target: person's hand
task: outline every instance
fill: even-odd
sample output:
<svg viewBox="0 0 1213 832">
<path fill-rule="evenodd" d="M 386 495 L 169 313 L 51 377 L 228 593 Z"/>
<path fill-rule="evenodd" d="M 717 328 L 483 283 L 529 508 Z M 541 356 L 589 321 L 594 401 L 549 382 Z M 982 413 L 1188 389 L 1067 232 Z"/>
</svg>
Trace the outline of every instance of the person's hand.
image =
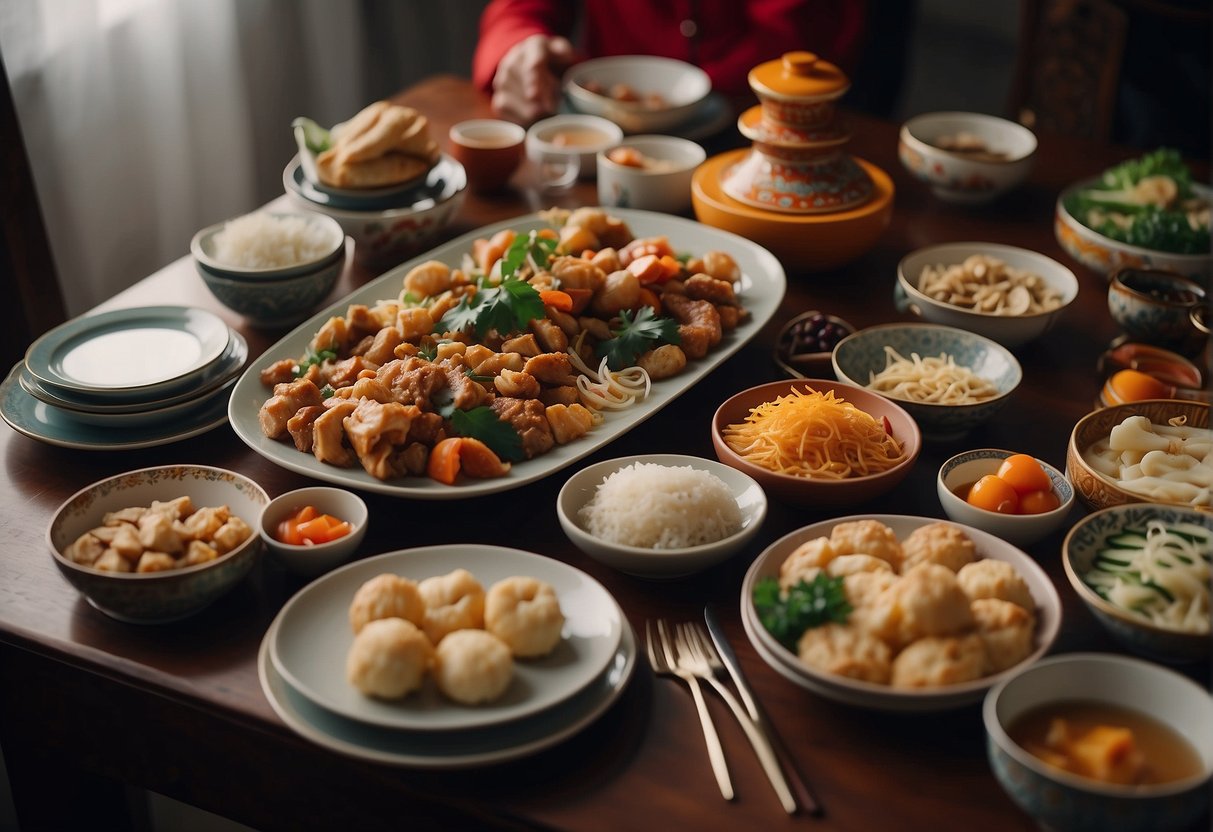
<svg viewBox="0 0 1213 832">
<path fill-rule="evenodd" d="M 561 93 L 561 74 L 573 62 L 573 47 L 566 38 L 537 34 L 528 37 L 513 46 L 500 61 L 493 82 L 492 107 L 497 114 L 527 125 L 542 116 L 552 114 L 557 110 Z"/>
</svg>

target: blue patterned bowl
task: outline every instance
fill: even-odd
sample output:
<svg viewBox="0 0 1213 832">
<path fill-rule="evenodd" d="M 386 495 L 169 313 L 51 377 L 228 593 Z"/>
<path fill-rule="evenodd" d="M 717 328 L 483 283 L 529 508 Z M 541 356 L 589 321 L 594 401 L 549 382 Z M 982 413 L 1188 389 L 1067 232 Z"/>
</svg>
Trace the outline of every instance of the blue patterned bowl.
<svg viewBox="0 0 1213 832">
<path fill-rule="evenodd" d="M 1208 808 L 1210 775 L 1213 771 L 1213 698 L 1196 683 L 1166 668 L 1141 660 L 1108 654 L 1078 653 L 1044 659 L 993 687 L 983 700 L 983 719 L 987 734 L 987 756 L 997 780 L 1014 802 L 1046 829 L 1079 832 L 1169 832 L 1193 828 Z M 1165 724 L 1190 741 L 1201 761 L 1203 771 L 1195 776 L 1165 784 L 1130 786 L 1105 784 L 1053 768 L 1018 745 L 1008 734 L 1008 727 L 1028 711 L 1054 702 L 1077 701 L 1106 703 L 1144 713 Z"/>
<path fill-rule="evenodd" d="M 1189 355 L 1198 351 L 1208 337 L 1193 324 L 1191 316 L 1193 310 L 1204 305 L 1207 293 L 1199 284 L 1176 273 L 1165 270 L 1128 267 L 1116 271 L 1110 278 L 1107 301 L 1110 314 L 1119 327 L 1133 340 L 1178 350 Z"/>
<path fill-rule="evenodd" d="M 865 328 L 841 340 L 833 350 L 832 363 L 838 380 L 866 388 L 873 376 L 887 367 L 886 346 L 908 360 L 915 353 L 923 358 L 947 355 L 996 387 L 998 392 L 993 398 L 970 404 L 948 404 L 919 402 L 887 396 L 910 413 L 928 438 L 938 439 L 960 437 L 991 417 L 1005 406 L 1022 379 L 1022 368 L 1008 349 L 987 338 L 964 330 L 933 324 L 908 323 L 882 325 Z"/>
<path fill-rule="evenodd" d="M 318 265 L 313 270 L 282 279 L 237 280 L 221 274 L 197 260 L 195 264 L 198 273 L 212 294 L 227 307 L 243 316 L 256 326 L 277 327 L 298 323 L 310 313 L 330 294 L 346 264 L 344 243 L 337 256 Z"/>
<path fill-rule="evenodd" d="M 1202 526 L 1213 531 L 1213 515 L 1200 510 L 1149 503 L 1138 503 L 1107 508 L 1086 516 L 1071 529 L 1064 542 L 1062 556 L 1064 568 L 1071 585 L 1093 615 L 1110 634 L 1132 651 L 1156 659 L 1173 662 L 1208 661 L 1213 647 L 1209 632 L 1193 633 L 1156 625 L 1144 616 L 1121 608 L 1104 599 L 1085 583 L 1082 577 L 1090 571 L 1094 559 L 1109 538 L 1130 528 L 1144 528 L 1149 520 L 1159 520 L 1169 524 L 1190 523 Z"/>
<path fill-rule="evenodd" d="M 46 534 L 56 568 L 92 605 L 115 619 L 131 623 L 160 623 L 177 620 L 195 614 L 232 589 L 253 567 L 263 548 L 256 529 L 263 508 L 270 498 L 257 483 L 240 474 L 220 468 L 195 465 L 176 465 L 140 469 L 97 482 L 72 495 L 56 512 Z M 165 502 L 187 495 L 195 508 L 228 506 L 232 514 L 241 518 L 253 533 L 234 549 L 207 563 L 159 572 L 136 573 L 103 572 L 75 562 L 62 553 L 86 531 L 101 525 L 105 514 L 130 507 L 150 506 L 153 500 Z"/>
</svg>

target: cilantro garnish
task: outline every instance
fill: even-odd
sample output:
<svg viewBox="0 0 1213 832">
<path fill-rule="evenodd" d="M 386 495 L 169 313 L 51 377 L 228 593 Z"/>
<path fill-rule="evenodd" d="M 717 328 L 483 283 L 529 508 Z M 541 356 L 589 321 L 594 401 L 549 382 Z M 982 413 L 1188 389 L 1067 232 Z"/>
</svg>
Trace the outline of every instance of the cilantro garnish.
<svg viewBox="0 0 1213 832">
<path fill-rule="evenodd" d="M 501 273 L 503 278 L 513 277 L 523 265 L 529 262 L 536 271 L 547 268 L 558 244 L 558 240 L 547 237 L 539 237 L 533 229 L 527 234 L 521 234 L 516 237 L 503 256 Z"/>
<path fill-rule="evenodd" d="M 474 330 L 477 336 L 483 338 L 491 329 L 503 334 L 525 330 L 532 319 L 545 317 L 545 310 L 538 291 L 526 281 L 519 279 L 503 279 L 499 285 L 482 288 L 470 297 L 465 295 L 458 305 L 447 311 L 437 324 L 436 331 L 449 332 Z"/>
<path fill-rule="evenodd" d="M 476 374 L 474 368 L 468 367 L 464 369 L 464 375 L 473 381 L 480 383 L 491 383 L 495 377 L 491 375 Z"/>
<path fill-rule="evenodd" d="M 640 354 L 659 344 L 680 344 L 677 321 L 656 316 L 651 307 L 643 306 L 633 317 L 626 309 L 620 313 L 621 327 L 611 331 L 614 337 L 599 344 L 597 350 L 599 357 L 606 357 L 609 368 L 620 370 L 632 365 Z"/>
<path fill-rule="evenodd" d="M 321 390 L 320 392 L 322 399 L 327 399 L 335 395 L 335 389 L 330 385 L 326 384 Z"/>
<path fill-rule="evenodd" d="M 296 378 L 300 377 L 305 374 L 311 366 L 320 364 L 327 360 L 334 360 L 337 356 L 336 350 L 331 348 L 314 351 L 308 351 L 303 358 L 296 366 L 294 370 L 294 374 Z"/>
<path fill-rule="evenodd" d="M 753 589 L 753 603 L 760 620 L 766 630 L 788 648 L 794 650 L 802 634 L 807 630 L 831 622 L 844 624 L 853 607 L 847 599 L 843 576 L 831 576 L 819 572 L 810 583 L 802 579 L 788 590 L 786 598 L 781 595 L 778 579 L 772 578 L 761 579 Z"/>
<path fill-rule="evenodd" d="M 501 459 L 510 462 L 517 462 L 525 459 L 521 438 L 515 429 L 507 422 L 500 420 L 492 409 L 486 406 L 479 406 L 468 410 L 454 410 L 449 417 L 454 431 L 457 435 L 478 439 L 483 442 Z"/>
<path fill-rule="evenodd" d="M 419 347 L 418 352 L 418 356 L 430 362 L 436 361 L 437 355 L 437 343 L 426 339 Z"/>
</svg>

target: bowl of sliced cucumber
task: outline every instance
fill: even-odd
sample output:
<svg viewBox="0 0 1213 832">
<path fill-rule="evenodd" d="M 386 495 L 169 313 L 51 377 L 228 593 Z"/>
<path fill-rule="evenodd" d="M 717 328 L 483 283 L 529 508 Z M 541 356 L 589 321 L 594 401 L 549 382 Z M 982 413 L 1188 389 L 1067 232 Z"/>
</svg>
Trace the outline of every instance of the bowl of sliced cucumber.
<svg viewBox="0 0 1213 832">
<path fill-rule="evenodd" d="M 1207 661 L 1210 655 L 1210 579 L 1213 556 L 1213 513 L 1176 506 L 1141 503 L 1109 507 L 1086 516 L 1071 529 L 1063 544 L 1063 565 L 1072 587 L 1103 627 L 1130 650 L 1154 659 L 1171 662 Z"/>
</svg>

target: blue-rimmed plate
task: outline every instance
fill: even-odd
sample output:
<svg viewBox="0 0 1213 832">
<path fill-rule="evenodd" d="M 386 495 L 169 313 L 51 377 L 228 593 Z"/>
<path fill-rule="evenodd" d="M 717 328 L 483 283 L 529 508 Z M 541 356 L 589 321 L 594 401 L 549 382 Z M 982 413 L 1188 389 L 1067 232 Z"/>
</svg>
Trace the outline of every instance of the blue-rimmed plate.
<svg viewBox="0 0 1213 832">
<path fill-rule="evenodd" d="M 487 238 L 504 229 L 523 231 L 547 226 L 547 222 L 534 213 L 475 230 L 394 268 L 311 317 L 249 364 L 233 392 L 230 407 L 231 423 L 238 436 L 256 452 L 282 467 L 348 488 L 417 499 L 452 500 L 506 491 L 539 480 L 593 453 L 658 412 L 703 379 L 762 330 L 778 308 L 786 291 L 786 276 L 780 263 L 768 250 L 740 236 L 679 217 L 645 211 L 612 208 L 611 213 L 624 220 L 637 237 L 665 235 L 676 250 L 700 253 L 714 249 L 731 254 L 743 273 L 736 291 L 750 315 L 703 358 L 692 362 L 678 375 L 655 382 L 647 397 L 626 410 L 606 413 L 604 421 L 578 440 L 559 445 L 541 456 L 514 465 L 505 477 L 471 480 L 452 487 L 423 476 L 378 480 L 360 467 L 346 468 L 322 463 L 312 454 L 298 451 L 293 444 L 268 438 L 261 429 L 259 410 L 273 391 L 261 383 L 260 372 L 279 359 L 304 357 L 317 330 L 333 315 L 344 315 L 351 304 L 373 305 L 379 300 L 398 297 L 404 277 L 412 268 L 432 258 L 457 267 L 476 238 Z"/>
<path fill-rule="evenodd" d="M 227 422 L 228 398 L 226 394 L 213 396 L 201 407 L 163 424 L 131 427 L 106 427 L 84 424 L 59 409 L 33 398 L 21 386 L 19 379 L 21 364 L 16 364 L 0 386 L 0 416 L 11 428 L 28 437 L 52 445 L 80 450 L 129 450 L 164 445 L 202 434 Z"/>
<path fill-rule="evenodd" d="M 232 331 L 228 348 L 220 360 L 212 365 L 187 390 L 151 400 L 130 402 L 122 401 L 114 402 L 104 397 L 70 393 L 42 383 L 22 364 L 19 375 L 19 381 L 23 389 L 36 399 L 59 409 L 80 413 L 108 416 L 137 414 L 160 410 L 201 400 L 234 380 L 239 374 L 248 355 L 247 342 L 238 332 Z"/>
<path fill-rule="evenodd" d="M 276 618 L 276 637 L 269 642 L 272 665 L 294 689 L 324 709 L 358 722 L 390 728 L 424 732 L 480 729 L 530 716 L 571 698 L 605 672 L 618 647 L 625 621 L 616 601 L 603 586 L 587 574 L 560 561 L 516 549 L 472 544 L 432 546 L 389 553 L 349 564 L 314 581 L 290 599 Z M 471 708 L 445 699 L 430 678 L 419 691 L 395 702 L 366 697 L 347 681 L 343 668 L 353 640 L 348 611 L 358 588 L 379 574 L 390 573 L 417 581 L 443 575 L 461 567 L 471 572 L 487 591 L 496 582 L 512 576 L 529 576 L 552 585 L 565 618 L 562 640 L 548 656 L 515 661 L 513 681 L 499 700 Z"/>
<path fill-rule="evenodd" d="M 375 211 L 412 208 L 418 210 L 430 207 L 453 197 L 466 183 L 466 176 L 461 165 L 450 156 L 443 154 L 439 160 L 424 176 L 400 186 L 362 191 L 332 188 L 318 185 L 306 176 L 299 155 L 294 156 L 283 171 L 284 188 L 308 201 L 331 208 L 348 211 Z"/>
<path fill-rule="evenodd" d="M 152 400 L 187 387 L 223 356 L 231 339 L 231 330 L 220 318 L 204 310 L 173 306 L 155 306 L 114 310 L 75 318 L 44 334 L 29 347 L 24 360 L 29 373 L 42 382 L 64 391 L 105 396 L 112 401 Z"/>
</svg>

